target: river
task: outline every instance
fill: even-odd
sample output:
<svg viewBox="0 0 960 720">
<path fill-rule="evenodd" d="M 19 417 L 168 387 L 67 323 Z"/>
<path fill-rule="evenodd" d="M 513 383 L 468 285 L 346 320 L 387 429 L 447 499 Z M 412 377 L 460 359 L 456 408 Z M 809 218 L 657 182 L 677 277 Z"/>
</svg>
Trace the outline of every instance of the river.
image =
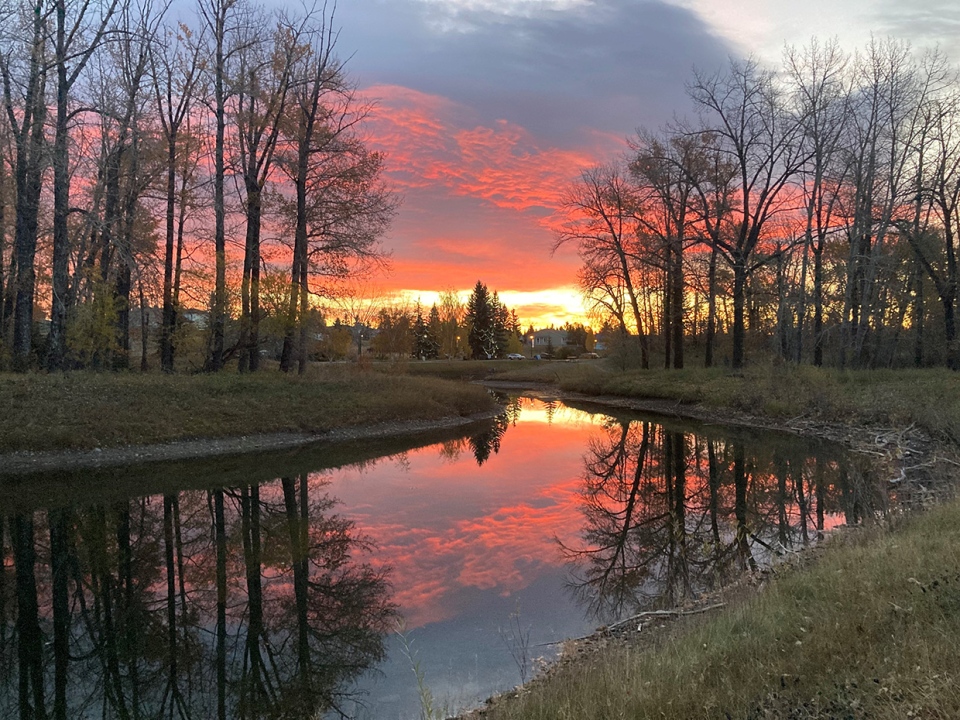
<svg viewBox="0 0 960 720">
<path fill-rule="evenodd" d="M 354 718 L 418 718 L 426 705 L 439 717 L 521 683 L 555 656 L 560 642 L 641 610 L 675 606 L 817 540 L 833 527 L 885 515 L 889 499 L 860 463 L 835 445 L 783 435 L 697 424 L 528 397 L 512 397 L 500 419 L 457 435 L 199 462 L 64 474 L 2 483 L 2 572 L 0 586 L 0 719 L 44 714 L 66 718 L 306 717 L 334 706 Z"/>
</svg>

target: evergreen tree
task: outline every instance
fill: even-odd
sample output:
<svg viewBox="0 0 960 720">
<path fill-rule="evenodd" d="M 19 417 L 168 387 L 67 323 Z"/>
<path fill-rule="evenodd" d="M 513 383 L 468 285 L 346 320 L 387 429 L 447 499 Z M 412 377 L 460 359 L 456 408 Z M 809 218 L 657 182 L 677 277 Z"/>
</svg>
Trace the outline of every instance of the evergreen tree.
<svg viewBox="0 0 960 720">
<path fill-rule="evenodd" d="M 436 359 L 439 355 L 439 346 L 438 335 L 434 327 L 434 315 L 436 315 L 436 326 L 439 327 L 439 316 L 435 305 L 431 311 L 430 324 L 425 323 L 422 314 L 422 310 L 418 302 L 416 316 L 413 328 L 414 342 L 413 356 L 422 359 Z"/>
<path fill-rule="evenodd" d="M 481 359 L 493 357 L 496 353 L 495 328 L 490 296 L 487 288 L 479 279 L 468 301 L 466 320 L 469 328 L 468 339 L 471 355 L 475 359 Z"/>
<path fill-rule="evenodd" d="M 441 353 L 442 323 L 437 305 L 435 303 L 430 310 L 429 317 L 426 329 L 430 343 L 431 353 L 430 357 L 435 358 L 439 358 Z"/>
</svg>

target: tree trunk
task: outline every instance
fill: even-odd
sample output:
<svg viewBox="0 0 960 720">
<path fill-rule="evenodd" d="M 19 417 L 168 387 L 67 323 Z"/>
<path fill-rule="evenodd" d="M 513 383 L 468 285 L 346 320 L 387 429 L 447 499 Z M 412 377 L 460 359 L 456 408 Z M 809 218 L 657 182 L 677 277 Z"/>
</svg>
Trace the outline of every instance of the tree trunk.
<svg viewBox="0 0 960 720">
<path fill-rule="evenodd" d="M 923 272 L 919 262 L 915 262 L 915 270 L 913 280 L 915 291 L 914 291 L 913 314 L 912 323 L 914 327 L 914 363 L 915 367 L 919 368 L 923 366 L 924 327 L 924 303 L 923 280 Z"/>
<path fill-rule="evenodd" d="M 217 598 L 216 621 L 216 671 L 217 693 L 217 720 L 226 720 L 226 653 L 226 603 L 227 599 L 226 556 L 226 535 L 224 505 L 224 491 L 219 488 L 213 491 L 214 499 L 214 527 L 216 551 L 216 578 Z"/>
<path fill-rule="evenodd" d="M 56 0 L 57 26 L 56 30 L 57 86 L 55 135 L 52 159 L 54 182 L 52 285 L 51 319 L 46 364 L 48 371 L 64 370 L 66 354 L 66 324 L 69 305 L 69 283 L 68 270 L 70 249 L 67 222 L 69 207 L 68 128 L 68 93 L 66 33 L 66 0 Z"/>
<path fill-rule="evenodd" d="M 668 243 L 665 248 L 665 267 L 663 275 L 663 304 L 661 316 L 662 332 L 664 340 L 664 369 L 670 369 L 672 358 L 672 345 L 673 337 L 672 328 L 673 274 L 672 252 Z"/>
<path fill-rule="evenodd" d="M 814 248 L 814 365 L 820 368 L 823 364 L 824 343 L 823 302 L 823 245 L 821 240 Z"/>
<path fill-rule="evenodd" d="M 245 562 L 248 609 L 248 621 L 246 637 L 249 677 L 241 690 L 240 716 L 246 716 L 245 710 L 256 712 L 265 697 L 264 676 L 265 668 L 261 653 L 261 639 L 264 633 L 263 599 L 261 577 L 260 506 L 258 485 L 241 489 L 241 508 L 242 534 Z"/>
<path fill-rule="evenodd" d="M 283 490 L 286 518 L 288 523 L 291 561 L 294 577 L 294 592 L 297 620 L 297 666 L 303 693 L 308 690 L 308 672 L 310 664 L 309 643 L 309 629 L 307 607 L 307 594 L 308 590 L 307 569 L 309 560 L 307 542 L 307 529 L 305 520 L 298 515 L 295 481 L 292 477 L 286 477 L 281 480 Z M 300 475 L 301 494 L 305 496 L 308 475 Z"/>
<path fill-rule="evenodd" d="M 176 167 L 176 133 L 171 131 L 167 137 L 166 199 L 163 291 L 163 303 L 160 338 L 161 369 L 168 374 L 174 371 L 174 352 L 173 335 L 175 327 L 173 280 L 174 275 L 175 229 Z"/>
<path fill-rule="evenodd" d="M 684 369 L 684 313 L 685 287 L 683 265 L 683 253 L 682 240 L 678 238 L 674 254 L 673 287 L 673 298 L 671 303 L 673 314 L 672 323 L 673 337 L 674 369 Z"/>
<path fill-rule="evenodd" d="M 69 654 L 70 617 L 68 591 L 69 563 L 69 549 L 67 511 L 60 509 L 48 511 L 52 578 L 52 600 L 54 635 L 53 645 L 54 653 L 54 719 L 59 720 L 67 720 L 67 693 Z"/>
<path fill-rule="evenodd" d="M 733 330 L 732 368 L 738 371 L 743 369 L 745 356 L 745 312 L 747 273 L 745 263 L 743 258 L 738 257 L 733 265 L 734 279 L 733 299 L 734 307 Z"/>
<path fill-rule="evenodd" d="M 215 137 L 214 157 L 215 271 L 215 286 L 211 311 L 211 347 L 206 369 L 214 372 L 221 371 L 224 361 L 224 340 L 227 306 L 226 273 L 225 196 L 224 192 L 225 170 L 225 152 L 226 58 L 224 46 L 225 42 L 227 13 L 231 5 L 221 0 L 215 0 L 214 5 L 216 14 L 214 31 L 215 49 L 214 65 Z"/>
<path fill-rule="evenodd" d="M 752 571 L 756 569 L 757 563 L 751 552 L 749 541 L 749 529 L 747 523 L 747 485 L 748 477 L 746 471 L 746 461 L 742 444 L 736 443 L 733 449 L 733 460 L 735 495 L 736 541 L 739 554 L 744 566 Z"/>
<path fill-rule="evenodd" d="M 17 599 L 18 675 L 20 720 L 32 720 L 46 717 L 44 693 L 43 660 L 43 637 L 39 623 L 39 610 L 35 569 L 36 557 L 33 519 L 26 515 L 17 515 L 13 521 L 12 532 Z"/>
<path fill-rule="evenodd" d="M 259 367 L 259 338 L 260 304 L 259 296 L 261 224 L 262 209 L 260 189 L 255 177 L 247 182 L 246 193 L 246 235 L 244 269 L 242 292 L 243 315 L 241 319 L 241 335 L 240 342 L 241 348 L 240 371 L 256 371 Z"/>
<path fill-rule="evenodd" d="M 141 372 L 148 372 L 149 368 L 148 355 L 148 342 L 150 315 L 145 299 L 142 277 L 138 277 L 138 287 L 141 328 L 141 357 L 140 368 Z"/>
<path fill-rule="evenodd" d="M 708 314 L 705 338 L 705 358 L 704 367 L 709 368 L 714 366 L 714 350 L 716 331 L 717 308 L 716 304 L 717 296 L 717 266 L 718 250 L 713 246 L 711 253 L 708 274 Z"/>
<path fill-rule="evenodd" d="M 177 631 L 176 593 L 175 574 L 176 568 L 174 560 L 174 515 L 173 511 L 175 496 L 164 495 L 163 502 L 163 517 L 164 553 L 166 574 L 167 646 L 167 681 L 173 704 L 177 702 L 179 694 Z"/>
</svg>

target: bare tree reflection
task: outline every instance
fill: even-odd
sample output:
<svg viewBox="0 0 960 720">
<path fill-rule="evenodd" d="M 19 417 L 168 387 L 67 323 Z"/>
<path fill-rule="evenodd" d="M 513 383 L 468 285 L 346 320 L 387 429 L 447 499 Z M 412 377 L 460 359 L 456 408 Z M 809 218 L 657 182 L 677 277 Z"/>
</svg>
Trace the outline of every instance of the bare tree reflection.
<svg viewBox="0 0 960 720">
<path fill-rule="evenodd" d="M 606 620 L 655 607 L 673 607 L 727 582 L 736 575 L 770 562 L 776 555 L 811 542 L 821 535 L 829 518 L 851 524 L 886 510 L 882 494 L 839 455 L 833 456 L 800 441 L 762 440 L 748 436 L 700 435 L 647 422 L 610 421 L 591 442 L 585 457 L 581 503 L 584 525 L 580 544 L 562 548 L 571 565 L 570 587 L 590 612 Z"/>
<path fill-rule="evenodd" d="M 92 716 L 122 720 L 145 718 L 309 718 L 339 705 L 348 683 L 383 657 L 383 637 L 393 617 L 385 576 L 359 558 L 370 548 L 349 521 L 335 515 L 336 501 L 326 494 L 322 483 L 303 476 L 261 485 L 175 493 L 114 504 L 55 509 L 3 518 L 0 530 L 3 563 L 0 588 L 0 718 L 67 718 Z"/>
</svg>

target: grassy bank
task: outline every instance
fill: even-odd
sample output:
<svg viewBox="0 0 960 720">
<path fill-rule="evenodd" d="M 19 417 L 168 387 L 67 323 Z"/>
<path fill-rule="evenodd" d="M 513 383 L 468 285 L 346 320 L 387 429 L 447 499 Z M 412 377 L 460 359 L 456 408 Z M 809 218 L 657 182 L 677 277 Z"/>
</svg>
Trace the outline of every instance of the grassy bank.
<svg viewBox="0 0 960 720">
<path fill-rule="evenodd" d="M 249 375 L 227 374 L 186 376 L 74 373 L 54 375 L 0 375 L 0 448 L 0 452 L 78 449 L 176 441 L 184 439 L 237 437 L 252 434 L 286 432 L 322 432 L 333 428 L 403 420 L 429 420 L 452 416 L 463 416 L 492 409 L 495 405 L 483 388 L 435 379 L 360 371 L 346 366 L 317 367 L 301 379 L 270 372 Z"/>
<path fill-rule="evenodd" d="M 692 718 L 960 718 L 960 506 L 954 504 L 905 520 L 895 533 L 864 529 L 834 541 L 835 547 L 804 569 L 781 569 L 775 581 L 755 596 L 711 619 L 686 619 L 692 627 L 680 628 L 659 646 L 645 650 L 617 648 L 561 668 L 514 701 L 498 704 L 487 716 L 496 720 L 531 719 L 651 718 L 685 720 Z"/>
<path fill-rule="evenodd" d="M 723 368 L 691 368 L 678 371 L 654 370 L 616 371 L 602 362 L 552 363 L 520 363 L 495 375 L 495 379 L 523 382 L 547 382 L 565 390 L 594 395 L 609 395 L 635 398 L 672 400 L 682 404 L 699 404 L 712 409 L 728 409 L 778 420 L 800 418 L 833 422 L 901 428 L 913 424 L 940 440 L 960 446 L 960 374 L 945 369 L 848 371 L 792 365 L 758 365 L 749 367 L 738 376 Z"/>
</svg>

